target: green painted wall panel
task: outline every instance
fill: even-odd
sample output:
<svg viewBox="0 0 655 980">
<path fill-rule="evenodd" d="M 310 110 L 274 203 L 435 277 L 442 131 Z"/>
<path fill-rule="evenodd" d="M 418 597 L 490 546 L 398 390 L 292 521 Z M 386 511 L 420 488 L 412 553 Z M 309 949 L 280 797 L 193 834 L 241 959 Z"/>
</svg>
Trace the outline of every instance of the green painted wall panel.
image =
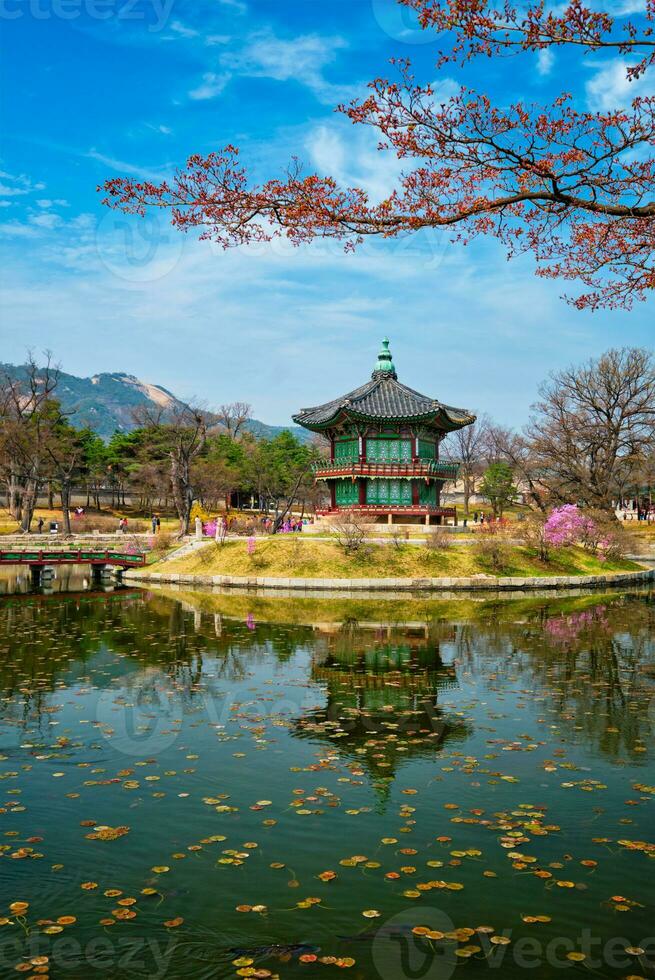
<svg viewBox="0 0 655 980">
<path fill-rule="evenodd" d="M 434 460 L 436 456 L 435 442 L 426 441 L 420 439 L 418 442 L 418 453 L 420 458 Z"/>
<path fill-rule="evenodd" d="M 436 486 L 433 482 L 426 484 L 424 480 L 421 480 L 419 484 L 419 503 L 423 505 L 436 505 Z"/>
</svg>

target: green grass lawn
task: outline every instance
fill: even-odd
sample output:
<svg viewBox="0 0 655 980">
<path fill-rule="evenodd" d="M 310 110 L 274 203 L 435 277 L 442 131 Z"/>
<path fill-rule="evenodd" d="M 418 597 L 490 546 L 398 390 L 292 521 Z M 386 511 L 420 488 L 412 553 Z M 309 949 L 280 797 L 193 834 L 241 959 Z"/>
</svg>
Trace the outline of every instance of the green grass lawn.
<svg viewBox="0 0 655 980">
<path fill-rule="evenodd" d="M 419 545 L 371 544 L 354 553 L 346 553 L 336 542 L 304 540 L 287 537 L 257 538 L 254 555 L 249 555 L 246 540 L 232 541 L 219 545 L 213 542 L 180 559 L 166 562 L 166 572 L 186 574 L 317 578 L 410 577 L 465 577 L 480 573 L 524 577 L 533 576 L 601 574 L 605 572 L 637 570 L 642 566 L 630 561 L 603 561 L 579 548 L 567 548 L 554 551 L 548 564 L 541 562 L 535 553 L 525 547 L 509 546 L 507 564 L 500 570 L 495 570 L 481 558 L 471 546 L 452 546 L 444 551 L 438 552 Z M 151 570 L 156 571 L 160 568 L 154 563 Z"/>
</svg>

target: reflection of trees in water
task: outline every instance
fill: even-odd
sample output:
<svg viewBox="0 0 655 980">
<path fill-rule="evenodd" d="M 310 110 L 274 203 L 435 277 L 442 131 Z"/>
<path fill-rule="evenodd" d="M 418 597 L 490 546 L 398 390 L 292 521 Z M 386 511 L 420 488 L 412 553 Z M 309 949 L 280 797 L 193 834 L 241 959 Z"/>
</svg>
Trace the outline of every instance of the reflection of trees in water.
<svg viewBox="0 0 655 980">
<path fill-rule="evenodd" d="M 591 739 L 603 753 L 616 758 L 627 752 L 637 760 L 640 741 L 653 733 L 648 711 L 654 693 L 655 663 L 655 606 L 642 598 L 625 596 L 609 601 L 599 601 L 552 615 L 547 605 L 514 621 L 485 620 L 458 626 L 454 647 L 461 670 L 468 670 L 478 678 L 486 678 L 489 686 L 498 689 L 509 681 L 543 700 L 543 710 L 549 721 L 567 729 L 573 737 Z"/>
<path fill-rule="evenodd" d="M 385 623 L 383 602 L 373 609 L 380 622 L 351 619 L 335 624 L 292 625 L 256 622 L 249 616 L 236 620 L 157 595 L 118 593 L 8 599 L 0 603 L 0 679 L 6 700 L 0 705 L 0 717 L 19 726 L 48 719 L 57 699 L 52 693 L 76 683 L 105 690 L 119 685 L 145 706 L 167 696 L 181 702 L 181 710 L 196 710 L 205 696 L 221 692 L 225 684 L 241 682 L 262 666 L 272 678 L 281 665 L 298 656 L 311 656 L 311 681 L 326 686 L 326 706 L 297 720 L 295 734 L 327 741 L 365 760 L 373 773 L 395 767 L 405 757 L 435 748 L 435 731 L 441 724 L 436 698 L 445 685 L 456 682 L 452 669 L 443 668 L 441 651 L 453 656 L 459 682 L 465 685 L 470 675 L 495 688 L 511 683 L 543 699 L 543 717 L 593 741 L 612 758 L 634 750 L 636 740 L 649 732 L 646 709 L 655 677 L 655 605 L 647 597 L 623 596 L 601 599 L 482 603 L 474 611 L 474 622 L 457 622 L 452 611 L 423 620 Z M 384 736 L 384 754 L 365 742 Z M 467 732 L 454 726 L 459 738 Z M 417 730 L 409 728 L 419 718 Z"/>
<path fill-rule="evenodd" d="M 191 710 L 194 703 L 212 693 L 213 677 L 222 683 L 242 681 L 259 664 L 271 664 L 272 671 L 278 660 L 290 659 L 298 650 L 306 651 L 312 636 L 311 628 L 288 629 L 227 621 L 215 616 L 200 616 L 177 602 L 148 597 L 147 593 L 122 591 L 100 593 L 15 597 L 0 602 L 0 671 L 0 685 L 5 699 L 0 705 L 0 719 L 15 726 L 42 725 L 54 708 L 56 690 L 75 684 L 102 689 L 125 688 L 124 698 L 147 709 L 148 705 L 162 704 L 170 694 L 181 702 L 181 710 Z"/>
</svg>

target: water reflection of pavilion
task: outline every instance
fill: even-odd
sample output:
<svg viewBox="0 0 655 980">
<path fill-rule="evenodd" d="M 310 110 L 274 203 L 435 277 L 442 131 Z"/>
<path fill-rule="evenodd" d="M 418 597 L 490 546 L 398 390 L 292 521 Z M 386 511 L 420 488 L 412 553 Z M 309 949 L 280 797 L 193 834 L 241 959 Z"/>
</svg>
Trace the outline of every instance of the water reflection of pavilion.
<svg viewBox="0 0 655 980">
<path fill-rule="evenodd" d="M 419 757 L 430 757 L 447 742 L 464 739 L 471 732 L 466 724 L 444 712 L 438 704 L 440 692 L 457 686 L 457 679 L 453 669 L 444 665 L 430 625 L 422 623 L 390 624 L 352 622 L 314 626 L 321 639 L 315 645 L 311 667 L 311 679 L 326 686 L 325 706 L 305 713 L 293 721 L 292 732 L 298 737 L 332 745 L 341 757 L 349 757 L 373 778 L 377 789 L 385 795 L 389 785 L 404 762 Z"/>
</svg>

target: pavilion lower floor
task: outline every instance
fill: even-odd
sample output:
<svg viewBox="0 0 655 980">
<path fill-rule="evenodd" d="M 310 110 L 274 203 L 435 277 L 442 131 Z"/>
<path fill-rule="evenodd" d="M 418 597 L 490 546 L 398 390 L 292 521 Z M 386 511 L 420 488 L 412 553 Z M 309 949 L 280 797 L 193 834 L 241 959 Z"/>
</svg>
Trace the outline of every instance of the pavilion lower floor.
<svg viewBox="0 0 655 980">
<path fill-rule="evenodd" d="M 443 508 L 440 503 L 440 491 L 444 481 L 424 478 L 353 477 L 326 480 L 330 496 L 330 502 L 327 513 L 337 513 L 341 511 L 355 511 L 369 518 L 372 523 L 385 522 L 439 524 L 449 518 L 456 519 L 455 508 Z"/>
<path fill-rule="evenodd" d="M 457 512 L 455 507 L 425 506 L 399 506 L 380 505 L 355 504 L 348 506 L 336 506 L 317 510 L 316 515 L 329 518 L 334 518 L 341 514 L 350 513 L 360 516 L 365 523 L 378 524 L 416 524 L 430 526 L 448 524 L 457 524 Z"/>
</svg>

